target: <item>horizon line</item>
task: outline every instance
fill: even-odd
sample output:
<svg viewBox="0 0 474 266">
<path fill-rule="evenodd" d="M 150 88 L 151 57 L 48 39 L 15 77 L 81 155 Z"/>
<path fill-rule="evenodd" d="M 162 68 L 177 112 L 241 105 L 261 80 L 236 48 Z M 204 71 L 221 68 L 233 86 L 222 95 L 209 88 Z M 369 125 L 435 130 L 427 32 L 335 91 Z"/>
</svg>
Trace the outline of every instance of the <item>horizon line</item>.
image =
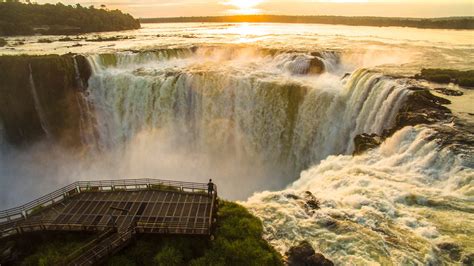
<svg viewBox="0 0 474 266">
<path fill-rule="evenodd" d="M 359 16 L 337 15 L 289 15 L 267 14 L 236 14 L 234 15 L 215 15 L 193 16 L 180 16 L 158 17 L 139 17 L 136 19 L 166 19 L 189 18 L 209 18 L 242 17 L 254 17 L 263 16 L 286 17 L 333 17 L 356 18 L 384 18 L 405 19 L 422 19 L 420 20 L 438 19 L 461 18 L 474 19 L 474 15 L 468 16 L 456 16 L 434 17 L 407 17 L 385 16 Z"/>
</svg>

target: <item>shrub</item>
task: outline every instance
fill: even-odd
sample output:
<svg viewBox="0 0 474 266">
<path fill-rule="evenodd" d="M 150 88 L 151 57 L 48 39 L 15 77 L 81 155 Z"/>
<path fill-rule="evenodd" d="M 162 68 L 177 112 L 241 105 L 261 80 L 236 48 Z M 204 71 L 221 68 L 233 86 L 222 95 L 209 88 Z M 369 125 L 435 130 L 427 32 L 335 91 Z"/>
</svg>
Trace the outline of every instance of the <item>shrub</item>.
<svg viewBox="0 0 474 266">
<path fill-rule="evenodd" d="M 469 76 L 471 77 L 465 77 L 459 78 L 458 83 L 460 86 L 473 87 L 474 87 L 474 76 Z"/>
<path fill-rule="evenodd" d="M 425 79 L 432 82 L 441 83 L 448 83 L 453 82 L 459 85 L 463 86 L 467 86 L 471 87 L 474 86 L 474 70 L 466 71 L 462 71 L 447 69 L 422 69 L 421 74 L 414 76 L 417 78 Z"/>
<path fill-rule="evenodd" d="M 164 248 L 154 257 L 154 261 L 157 265 L 166 266 L 178 266 L 183 264 L 183 256 L 181 252 L 177 248 L 170 246 L 168 246 Z"/>
</svg>

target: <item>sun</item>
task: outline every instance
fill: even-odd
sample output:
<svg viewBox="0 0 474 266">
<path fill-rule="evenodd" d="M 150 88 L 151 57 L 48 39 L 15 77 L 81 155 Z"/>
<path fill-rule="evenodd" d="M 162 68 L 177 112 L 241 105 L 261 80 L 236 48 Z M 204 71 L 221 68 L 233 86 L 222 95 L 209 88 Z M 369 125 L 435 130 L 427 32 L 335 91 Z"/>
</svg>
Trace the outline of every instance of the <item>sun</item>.
<svg viewBox="0 0 474 266">
<path fill-rule="evenodd" d="M 229 0 L 225 2 L 225 5 L 233 6 L 234 7 L 238 10 L 243 11 L 252 10 L 257 6 L 263 2 L 263 0 Z"/>
</svg>

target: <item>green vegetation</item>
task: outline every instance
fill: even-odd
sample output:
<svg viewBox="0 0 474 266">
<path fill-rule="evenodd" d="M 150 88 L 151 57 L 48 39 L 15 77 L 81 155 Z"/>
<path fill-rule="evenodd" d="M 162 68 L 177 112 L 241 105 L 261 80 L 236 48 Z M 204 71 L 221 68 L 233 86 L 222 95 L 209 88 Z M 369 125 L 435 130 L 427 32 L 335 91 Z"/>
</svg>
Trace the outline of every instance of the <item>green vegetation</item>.
<svg viewBox="0 0 474 266">
<path fill-rule="evenodd" d="M 0 2 L 0 36 L 25 35 L 31 35 L 37 33 L 57 35 L 68 34 L 77 34 L 84 33 L 136 29 L 140 28 L 140 23 L 130 15 L 125 14 L 118 10 L 114 10 L 98 9 L 92 6 L 86 8 L 78 4 L 75 6 L 69 6 L 59 3 L 54 5 L 50 4 L 38 5 L 40 4 L 23 4 L 16 1 L 10 1 L 6 2 Z"/>
<path fill-rule="evenodd" d="M 421 74 L 416 75 L 415 78 L 421 79 L 425 79 L 432 82 L 441 83 L 448 83 L 452 82 L 461 86 L 470 87 L 474 87 L 474 70 L 464 71 L 453 70 L 447 69 L 422 69 Z"/>
<path fill-rule="evenodd" d="M 232 23 L 246 22 L 255 23 L 304 23 L 327 24 L 336 24 L 358 26 L 375 26 L 386 27 L 390 26 L 405 27 L 427 28 L 440 29 L 474 29 L 474 17 L 463 17 L 441 18 L 426 19 L 416 18 L 398 18 L 376 17 L 355 17 L 333 16 L 291 16 L 269 15 L 240 15 L 236 16 L 224 16 L 202 17 L 186 17 L 164 18 L 159 18 L 139 19 L 143 23 L 166 23 L 189 22 L 209 22 Z"/>
<path fill-rule="evenodd" d="M 29 235 L 26 237 L 20 237 L 14 240 L 3 241 L 0 245 L 0 265 L 4 263 L 4 256 L 11 252 L 13 256 L 23 257 L 24 259 L 11 264 L 15 265 L 33 266 L 40 265 L 58 265 L 62 260 L 65 255 L 69 254 L 78 249 L 83 245 L 93 239 L 96 235 L 81 233 L 35 233 Z M 10 265 L 7 262 L 6 265 Z"/>
<path fill-rule="evenodd" d="M 243 207 L 237 204 L 229 202 L 221 201 L 218 214 L 218 224 L 215 233 L 215 239 L 211 241 L 205 238 L 195 237 L 159 237 L 151 235 L 144 235 L 138 238 L 135 244 L 124 250 L 109 260 L 108 265 L 112 266 L 121 265 L 164 265 L 168 266 L 181 265 L 250 265 L 282 265 L 280 256 L 266 241 L 262 239 L 263 227 L 260 220 L 252 215 Z"/>
<path fill-rule="evenodd" d="M 259 265 L 283 265 L 281 257 L 262 237 L 263 229 L 261 221 L 249 213 L 244 207 L 231 202 L 221 201 L 219 206 L 218 219 L 214 241 L 206 237 L 174 236 L 141 235 L 128 247 L 109 259 L 106 264 L 112 266 L 139 265 L 162 265 L 166 266 L 183 265 L 203 266 L 212 265 Z M 25 237 L 17 238 L 19 242 L 29 243 L 25 251 L 20 252 L 23 256 L 21 265 L 53 265 L 59 262 L 60 258 L 72 253 L 90 241 L 93 237 L 74 234 L 59 234 L 48 239 L 44 235 L 40 240 L 26 241 Z M 3 247 L 0 244 L 0 255 Z"/>
</svg>

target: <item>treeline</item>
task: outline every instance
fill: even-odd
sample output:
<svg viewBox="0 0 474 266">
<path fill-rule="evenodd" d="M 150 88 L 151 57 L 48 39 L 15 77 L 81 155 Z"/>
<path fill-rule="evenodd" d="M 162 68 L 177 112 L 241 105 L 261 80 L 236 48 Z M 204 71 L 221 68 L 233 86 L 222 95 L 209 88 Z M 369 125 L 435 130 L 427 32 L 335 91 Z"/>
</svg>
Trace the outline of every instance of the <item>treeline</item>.
<svg viewBox="0 0 474 266">
<path fill-rule="evenodd" d="M 372 26 L 387 27 L 391 26 L 424 28 L 439 29 L 474 29 L 474 17 L 463 17 L 441 18 L 424 19 L 420 18 L 398 18 L 376 17 L 354 17 L 332 16 L 290 16 L 268 15 L 239 15 L 237 16 L 225 16 L 203 17 L 185 17 L 163 18 L 159 18 L 139 19 L 143 23 L 166 23 L 189 22 L 210 22 L 233 23 L 243 22 L 258 23 L 303 23 L 326 24 L 336 24 L 358 26 Z"/>
<path fill-rule="evenodd" d="M 14 1 L 0 2 L 0 36 L 25 35 L 31 35 L 36 33 L 57 35 L 62 34 L 76 34 L 92 32 L 114 31 L 121 30 L 136 29 L 140 28 L 140 22 L 128 14 L 124 14 L 119 10 L 114 10 L 98 9 L 93 6 L 88 7 L 84 7 L 78 4 L 74 6 L 58 3 L 54 5 L 50 4 L 38 5 L 40 4 L 24 4 Z"/>
</svg>

